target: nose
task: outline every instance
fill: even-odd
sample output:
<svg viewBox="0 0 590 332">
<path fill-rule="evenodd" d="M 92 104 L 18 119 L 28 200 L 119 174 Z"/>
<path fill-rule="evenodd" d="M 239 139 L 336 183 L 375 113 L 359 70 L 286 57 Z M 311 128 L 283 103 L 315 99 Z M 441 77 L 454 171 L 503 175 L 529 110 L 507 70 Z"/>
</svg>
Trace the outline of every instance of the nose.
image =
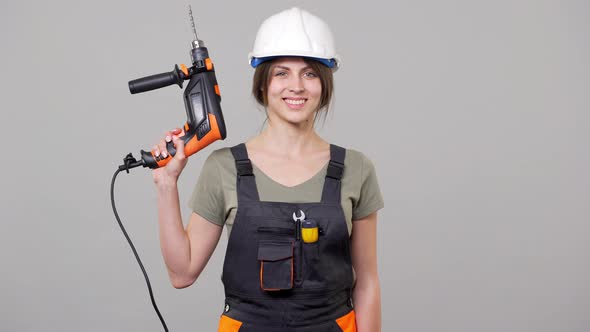
<svg viewBox="0 0 590 332">
<path fill-rule="evenodd" d="M 294 93 L 300 93 L 304 91 L 305 90 L 304 83 L 302 78 L 295 75 L 294 74 L 291 78 L 289 88 L 290 91 Z"/>
</svg>

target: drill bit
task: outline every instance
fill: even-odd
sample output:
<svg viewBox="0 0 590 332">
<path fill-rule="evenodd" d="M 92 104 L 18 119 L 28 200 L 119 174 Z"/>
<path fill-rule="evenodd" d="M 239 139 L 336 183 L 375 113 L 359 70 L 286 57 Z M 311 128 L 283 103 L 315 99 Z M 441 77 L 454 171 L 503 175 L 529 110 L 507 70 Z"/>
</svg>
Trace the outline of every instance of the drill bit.
<svg viewBox="0 0 590 332">
<path fill-rule="evenodd" d="M 192 12 L 192 9 L 190 3 L 188 6 L 189 11 L 189 15 L 191 23 L 191 24 L 195 38 L 195 40 L 198 40 L 196 29 Z"/>
<path fill-rule="evenodd" d="M 198 38 L 194 21 L 194 18 L 193 18 L 191 5 L 189 3 L 188 7 L 189 11 L 189 15 L 193 32 L 194 34 L 195 39 L 191 42 L 192 49 L 197 49 L 195 48 L 203 47 L 204 45 L 203 41 L 198 39 Z"/>
<path fill-rule="evenodd" d="M 191 6 L 187 0 L 187 2 L 191 24 L 195 39 L 191 43 L 191 49 L 190 54 L 193 64 L 203 66 L 204 59 L 208 57 L 207 50 L 203 41 L 198 39 Z"/>
</svg>

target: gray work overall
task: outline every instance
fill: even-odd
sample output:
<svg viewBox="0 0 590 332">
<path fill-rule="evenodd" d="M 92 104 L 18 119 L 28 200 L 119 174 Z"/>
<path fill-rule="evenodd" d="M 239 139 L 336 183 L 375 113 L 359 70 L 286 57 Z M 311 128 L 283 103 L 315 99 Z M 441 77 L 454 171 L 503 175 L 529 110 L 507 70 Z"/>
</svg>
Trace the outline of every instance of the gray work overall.
<svg viewBox="0 0 590 332">
<path fill-rule="evenodd" d="M 341 180 L 344 170 L 345 149 L 334 145 L 329 146 L 331 155 L 320 202 L 306 203 L 296 203 L 260 201 L 252 168 L 244 143 L 230 148 L 236 163 L 238 208 L 228 243 L 222 275 L 225 293 L 225 307 L 220 319 L 218 332 L 356 332 L 356 325 L 351 296 L 353 283 L 350 239 L 341 202 Z M 301 230 L 301 220 L 315 222 L 319 235 L 316 241 L 311 243 L 302 241 Z"/>
</svg>

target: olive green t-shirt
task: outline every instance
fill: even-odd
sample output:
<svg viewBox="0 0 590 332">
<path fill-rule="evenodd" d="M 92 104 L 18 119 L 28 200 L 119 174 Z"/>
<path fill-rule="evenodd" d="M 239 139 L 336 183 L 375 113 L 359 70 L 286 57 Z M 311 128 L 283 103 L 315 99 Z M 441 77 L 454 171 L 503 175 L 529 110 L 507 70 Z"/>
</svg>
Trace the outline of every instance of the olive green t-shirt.
<svg viewBox="0 0 590 332">
<path fill-rule="evenodd" d="M 214 151 L 209 155 L 204 164 L 188 205 L 193 211 L 214 224 L 227 226 L 228 237 L 231 231 L 237 209 L 237 200 L 236 185 L 237 175 L 234 159 L 230 149 L 226 147 Z M 382 208 L 384 204 L 373 163 L 361 152 L 351 149 L 346 149 L 344 174 L 341 180 L 341 200 L 350 236 L 352 228 L 352 221 L 361 219 Z M 297 203 L 320 202 L 328 164 L 326 163 L 323 168 L 310 179 L 296 186 L 288 187 L 274 181 L 253 164 L 253 172 L 259 195 L 260 201 L 275 201 Z"/>
</svg>

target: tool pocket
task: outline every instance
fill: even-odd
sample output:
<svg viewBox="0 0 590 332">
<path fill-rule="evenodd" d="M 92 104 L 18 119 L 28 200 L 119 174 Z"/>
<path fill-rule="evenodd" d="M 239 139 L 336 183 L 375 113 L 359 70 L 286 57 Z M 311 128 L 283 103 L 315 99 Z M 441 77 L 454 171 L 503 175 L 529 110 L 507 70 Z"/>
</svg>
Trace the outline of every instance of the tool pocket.
<svg viewBox="0 0 590 332">
<path fill-rule="evenodd" d="M 324 232 L 323 228 L 319 227 L 318 232 L 318 233 L 315 237 L 315 241 L 311 242 L 307 242 L 303 241 L 303 250 L 307 261 L 309 261 L 308 264 L 312 264 L 313 263 L 319 259 L 320 241 L 324 234 Z"/>
<path fill-rule="evenodd" d="M 260 285 L 263 290 L 268 291 L 275 291 L 293 289 L 293 241 L 265 240 L 260 240 L 258 248 L 258 259 L 260 262 Z"/>
<path fill-rule="evenodd" d="M 333 266 L 326 266 L 326 264 L 320 260 L 321 256 L 322 248 L 326 246 L 326 242 L 324 240 L 324 228 L 319 227 L 317 240 L 310 242 L 301 241 L 302 253 L 301 259 L 302 263 L 301 273 L 303 273 L 300 278 L 305 279 L 304 284 L 304 288 L 320 288 L 325 287 L 325 277 L 333 270 Z M 297 279 L 296 284 L 297 286 Z"/>
</svg>

